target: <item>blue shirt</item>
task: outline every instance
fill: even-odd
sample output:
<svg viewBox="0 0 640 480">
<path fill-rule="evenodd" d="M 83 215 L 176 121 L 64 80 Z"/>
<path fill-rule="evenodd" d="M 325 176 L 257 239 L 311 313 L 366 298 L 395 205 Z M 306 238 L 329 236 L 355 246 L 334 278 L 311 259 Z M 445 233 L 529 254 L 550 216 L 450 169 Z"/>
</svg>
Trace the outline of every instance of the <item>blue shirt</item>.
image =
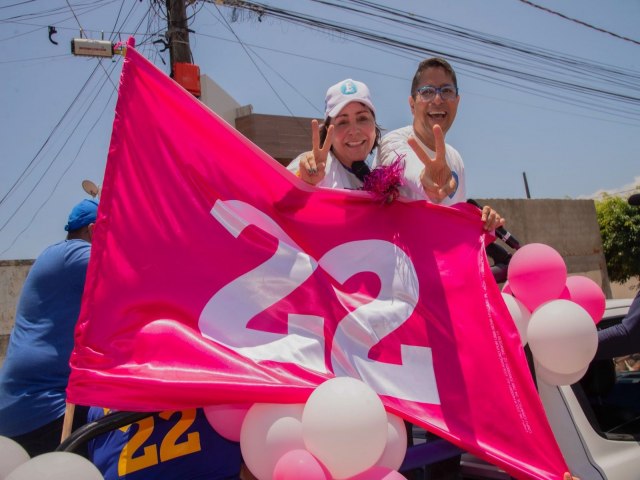
<svg viewBox="0 0 640 480">
<path fill-rule="evenodd" d="M 45 249 L 37 259 L 28 273 L 17 306 L 15 320 L 4 362 L 0 371 L 0 435 L 13 436 L 25 434 L 43 426 L 61 417 L 65 412 L 66 388 L 70 372 L 69 361 L 74 342 L 74 330 L 79 314 L 90 253 L 90 243 L 79 239 L 61 241 Z"/>
<path fill-rule="evenodd" d="M 202 409 L 188 409 L 186 410 L 160 412 L 132 424 L 99 436 L 89 442 L 89 457 L 102 473 L 106 480 L 238 480 L 242 461 L 239 443 L 230 441 L 222 437 L 210 426 Z M 89 422 L 97 420 L 104 415 L 104 408 L 90 407 L 88 417 Z"/>
</svg>

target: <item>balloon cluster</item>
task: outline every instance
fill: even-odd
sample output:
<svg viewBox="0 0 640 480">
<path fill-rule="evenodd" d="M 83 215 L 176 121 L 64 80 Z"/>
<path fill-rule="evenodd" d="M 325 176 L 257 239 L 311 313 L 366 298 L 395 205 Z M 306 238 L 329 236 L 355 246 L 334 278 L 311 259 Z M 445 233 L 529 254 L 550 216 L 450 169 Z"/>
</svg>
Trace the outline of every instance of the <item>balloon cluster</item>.
<svg viewBox="0 0 640 480">
<path fill-rule="evenodd" d="M 538 377 L 550 385 L 567 385 L 577 382 L 585 373 L 596 352 L 598 342 L 596 325 L 601 319 L 605 309 L 605 297 L 600 287 L 592 280 L 583 276 L 567 276 L 567 268 L 559 253 L 547 245 L 534 243 L 524 246 L 515 252 L 508 267 L 507 280 L 502 290 L 503 299 L 517 327 L 523 345 L 528 343 L 534 358 Z"/>
<path fill-rule="evenodd" d="M 203 408 L 208 420 L 215 430 L 229 440 L 239 441 L 244 461 L 249 470 L 260 480 L 323 480 L 342 479 L 365 480 L 404 480 L 403 476 L 397 471 L 404 458 L 407 445 L 406 430 L 402 419 L 392 414 L 387 413 L 377 393 L 362 381 L 348 377 L 337 377 L 326 381 L 315 389 L 305 404 L 216 405 Z"/>
<path fill-rule="evenodd" d="M 29 455 L 20 444 L 7 437 L 0 436 L 0 480 L 31 480 L 35 479 L 44 480 L 104 480 L 101 472 L 87 459 L 79 455 L 68 452 L 54 452 L 42 454 L 30 459 Z"/>
</svg>

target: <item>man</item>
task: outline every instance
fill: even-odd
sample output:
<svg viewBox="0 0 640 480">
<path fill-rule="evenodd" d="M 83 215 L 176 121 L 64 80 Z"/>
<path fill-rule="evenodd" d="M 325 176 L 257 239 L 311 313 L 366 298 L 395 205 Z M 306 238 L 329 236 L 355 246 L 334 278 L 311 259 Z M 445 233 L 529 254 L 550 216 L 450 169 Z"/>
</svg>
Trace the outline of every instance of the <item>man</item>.
<svg viewBox="0 0 640 480">
<path fill-rule="evenodd" d="M 399 188 L 402 196 L 417 200 L 426 200 L 444 205 L 450 205 L 466 201 L 466 184 L 464 164 L 460 155 L 455 148 L 445 143 L 444 139 L 455 119 L 460 99 L 455 71 L 447 61 L 435 56 L 420 63 L 412 81 L 409 103 L 413 117 L 413 124 L 390 132 L 382 138 L 377 161 L 383 165 L 389 165 L 398 158 L 404 158 L 405 165 L 404 178 L 404 185 Z M 504 224 L 504 219 L 489 207 L 485 206 L 482 210 L 482 219 L 485 223 L 485 230 L 492 230 Z"/>
<path fill-rule="evenodd" d="M 451 205 L 466 201 L 466 182 L 464 164 L 460 155 L 456 149 L 445 143 L 445 135 L 454 123 L 460 99 L 455 71 L 447 61 L 441 58 L 435 57 L 421 61 L 412 80 L 409 104 L 413 117 L 413 124 L 390 132 L 382 138 L 378 154 L 378 164 L 389 165 L 398 159 L 403 159 L 405 164 L 403 185 L 399 187 L 400 194 L 414 200 L 425 200 L 444 205 Z M 441 480 L 448 479 L 456 479 L 460 478 L 459 455 L 427 466 L 429 478 Z M 504 221 L 499 214 L 488 206 L 484 206 L 481 211 L 485 229 L 489 231 L 503 225 Z M 408 441 L 412 443 L 411 425 L 407 424 L 409 436 Z M 410 472 L 406 477 L 415 478 L 415 472 Z M 428 439 L 438 437 L 427 432 Z"/>
<path fill-rule="evenodd" d="M 74 329 L 80 310 L 90 252 L 90 248 L 98 204 L 92 200 L 83 200 L 72 209 L 65 229 L 68 233 L 66 239 L 46 248 L 35 261 L 25 281 L 16 309 L 15 324 L 10 337 L 7 353 L 0 375 L 0 434 L 12 438 L 24 447 L 32 457 L 55 449 L 60 444 L 66 399 L 66 388 L 70 372 L 69 359 L 74 343 Z M 81 425 L 86 419 L 86 410 L 76 408 L 73 425 Z"/>
<path fill-rule="evenodd" d="M 636 295 L 627 314 L 621 323 L 612 326 L 598 331 L 598 347 L 595 358 L 598 359 L 606 359 L 638 353 L 640 350 L 640 290 Z M 629 196 L 628 203 L 633 206 L 640 206 L 640 193 Z"/>
</svg>

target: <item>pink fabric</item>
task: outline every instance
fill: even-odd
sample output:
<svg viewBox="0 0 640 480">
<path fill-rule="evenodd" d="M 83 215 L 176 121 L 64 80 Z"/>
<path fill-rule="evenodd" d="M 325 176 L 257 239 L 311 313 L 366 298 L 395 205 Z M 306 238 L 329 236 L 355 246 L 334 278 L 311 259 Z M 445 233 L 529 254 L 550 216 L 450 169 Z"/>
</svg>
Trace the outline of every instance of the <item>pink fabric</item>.
<svg viewBox="0 0 640 480">
<path fill-rule="evenodd" d="M 401 201 L 381 205 L 366 193 L 309 188 L 187 93 L 130 47 L 126 56 L 82 309 L 77 331 L 67 398 L 73 403 L 125 410 L 156 411 L 238 402 L 303 403 L 318 384 L 336 374 L 360 377 L 378 392 L 389 410 L 500 466 L 517 478 L 559 478 L 567 469 L 545 417 L 529 373 L 517 332 L 488 268 L 478 210 L 463 204 L 455 208 Z"/>
</svg>

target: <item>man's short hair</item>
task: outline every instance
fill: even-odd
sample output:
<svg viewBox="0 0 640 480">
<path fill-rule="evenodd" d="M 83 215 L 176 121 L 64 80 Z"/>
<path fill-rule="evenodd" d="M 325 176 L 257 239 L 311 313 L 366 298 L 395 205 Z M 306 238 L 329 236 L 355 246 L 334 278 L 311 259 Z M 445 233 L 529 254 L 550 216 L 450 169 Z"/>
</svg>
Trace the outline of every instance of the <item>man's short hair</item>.
<svg viewBox="0 0 640 480">
<path fill-rule="evenodd" d="M 419 85 L 422 72 L 430 68 L 442 68 L 452 77 L 453 83 L 456 88 L 458 87 L 456 74 L 452 66 L 444 59 L 440 57 L 433 57 L 422 61 L 419 65 L 414 76 L 411 87 L 411 96 L 415 98 L 416 92 Z"/>
</svg>

